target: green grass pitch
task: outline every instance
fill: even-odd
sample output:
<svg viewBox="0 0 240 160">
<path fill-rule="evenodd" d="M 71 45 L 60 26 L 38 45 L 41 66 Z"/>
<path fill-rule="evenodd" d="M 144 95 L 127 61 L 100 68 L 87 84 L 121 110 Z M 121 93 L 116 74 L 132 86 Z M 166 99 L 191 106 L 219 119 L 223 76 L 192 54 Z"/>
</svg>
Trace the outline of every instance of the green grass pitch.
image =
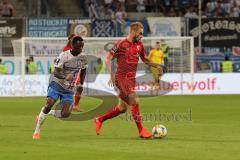
<svg viewBox="0 0 240 160">
<path fill-rule="evenodd" d="M 62 159 L 87 160 L 111 160 L 115 159 L 134 160 L 156 159 L 177 160 L 226 160 L 240 159 L 240 95 L 218 95 L 214 96 L 165 96 L 150 98 L 141 98 L 141 111 L 145 114 L 157 112 L 166 113 L 182 114 L 188 112 L 191 108 L 191 121 L 184 119 L 181 120 L 165 119 L 163 123 L 153 119 L 144 122 L 145 127 L 150 130 L 155 124 L 162 123 L 167 127 L 168 131 L 167 137 L 163 139 L 145 140 L 138 138 L 137 131 L 134 123 L 120 118 L 115 118 L 104 123 L 100 137 L 95 135 L 95 127 L 93 121 L 73 122 L 59 120 L 53 117 L 49 116 L 43 126 L 40 140 L 32 140 L 32 136 L 35 126 L 35 117 L 39 112 L 45 101 L 44 97 L 30 98 L 0 98 L 0 160 L 34 160 L 45 159 L 58 160 Z M 83 96 L 81 103 L 83 109 L 87 110 L 101 102 Z"/>
</svg>

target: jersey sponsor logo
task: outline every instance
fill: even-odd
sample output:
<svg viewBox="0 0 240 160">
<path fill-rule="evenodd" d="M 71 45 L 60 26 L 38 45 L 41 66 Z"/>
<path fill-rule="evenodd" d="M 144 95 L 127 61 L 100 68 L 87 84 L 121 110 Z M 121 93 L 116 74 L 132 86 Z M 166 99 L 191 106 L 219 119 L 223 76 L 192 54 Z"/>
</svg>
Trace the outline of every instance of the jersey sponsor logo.
<svg viewBox="0 0 240 160">
<path fill-rule="evenodd" d="M 136 46 L 136 47 L 139 52 L 141 50 L 141 46 L 139 45 Z"/>
</svg>

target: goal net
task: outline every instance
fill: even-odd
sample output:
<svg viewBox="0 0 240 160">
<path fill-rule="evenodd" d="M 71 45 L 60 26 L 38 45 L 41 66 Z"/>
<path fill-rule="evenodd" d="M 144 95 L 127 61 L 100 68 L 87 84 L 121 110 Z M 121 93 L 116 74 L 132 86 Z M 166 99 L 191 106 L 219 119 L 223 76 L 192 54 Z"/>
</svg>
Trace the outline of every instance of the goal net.
<svg viewBox="0 0 240 160">
<path fill-rule="evenodd" d="M 38 95 L 42 95 L 46 93 L 46 87 L 49 79 L 45 77 L 50 74 L 51 68 L 55 58 L 60 54 L 63 48 L 67 43 L 67 38 L 44 38 L 28 37 L 24 37 L 17 40 L 13 40 L 12 43 L 14 51 L 14 56 L 19 57 L 19 61 L 21 61 L 21 65 L 16 74 L 21 75 L 23 80 L 22 83 L 22 90 L 24 95 L 36 95 L 32 93 L 34 86 L 25 86 L 29 84 L 25 82 L 28 81 L 27 80 L 34 84 L 31 80 L 35 79 L 36 80 L 42 80 L 39 82 L 40 88 L 39 86 L 38 90 L 42 90 L 41 93 L 35 93 Z M 194 53 L 193 37 L 147 37 L 142 39 L 143 44 L 145 48 L 147 56 L 149 54 L 151 49 L 155 47 L 156 42 L 159 42 L 168 46 L 167 57 L 167 65 L 166 63 L 167 70 L 166 77 L 168 75 L 175 74 L 177 80 L 181 82 L 186 81 L 193 82 L 194 64 Z M 102 38 L 90 38 L 84 38 L 85 45 L 84 46 L 84 54 L 86 54 L 88 58 L 88 68 L 87 75 L 86 79 L 88 87 L 98 87 L 104 90 L 109 89 L 105 85 L 107 82 L 109 76 L 106 67 L 102 67 L 100 72 L 98 71 L 96 66 L 98 65 L 100 59 L 104 65 L 105 60 L 107 55 L 109 51 L 114 45 L 116 41 L 123 38 L 110 37 Z M 148 75 L 147 78 L 144 76 L 143 81 L 147 81 L 146 79 L 153 79 L 148 66 L 142 64 L 141 60 L 138 69 L 137 74 L 141 76 L 144 75 Z M 28 59 L 32 56 L 37 66 L 37 71 L 32 74 L 26 71 L 26 59 Z M 95 91 L 91 93 L 88 89 L 85 94 L 89 95 L 94 94 L 104 94 L 100 91 L 99 93 Z M 179 88 L 179 94 L 183 94 L 184 90 L 181 85 Z M 113 66 L 116 66 L 116 62 L 114 62 Z M 111 93 L 115 91 L 110 90 Z"/>
</svg>

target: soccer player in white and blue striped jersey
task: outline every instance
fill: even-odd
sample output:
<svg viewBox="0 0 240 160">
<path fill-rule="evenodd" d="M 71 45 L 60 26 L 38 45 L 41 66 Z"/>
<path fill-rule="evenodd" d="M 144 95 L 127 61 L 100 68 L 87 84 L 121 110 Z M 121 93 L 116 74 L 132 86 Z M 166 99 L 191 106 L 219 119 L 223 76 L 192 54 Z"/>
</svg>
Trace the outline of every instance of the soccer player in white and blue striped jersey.
<svg viewBox="0 0 240 160">
<path fill-rule="evenodd" d="M 87 60 L 86 56 L 82 55 L 81 54 L 84 44 L 83 39 L 79 36 L 74 36 L 71 41 L 72 49 L 62 52 L 58 57 L 55 62 L 55 66 L 54 73 L 51 75 L 47 93 L 47 98 L 45 106 L 41 110 L 40 114 L 38 115 L 36 123 L 36 127 L 33 135 L 33 139 L 40 139 L 40 129 L 43 122 L 49 114 L 53 115 L 58 118 L 66 118 L 70 116 L 74 100 L 73 99 L 74 94 L 77 87 L 76 84 L 76 80 L 78 76 L 81 71 L 85 71 L 87 66 Z M 61 110 L 51 110 L 53 105 L 55 104 L 58 99 L 60 99 Z"/>
</svg>

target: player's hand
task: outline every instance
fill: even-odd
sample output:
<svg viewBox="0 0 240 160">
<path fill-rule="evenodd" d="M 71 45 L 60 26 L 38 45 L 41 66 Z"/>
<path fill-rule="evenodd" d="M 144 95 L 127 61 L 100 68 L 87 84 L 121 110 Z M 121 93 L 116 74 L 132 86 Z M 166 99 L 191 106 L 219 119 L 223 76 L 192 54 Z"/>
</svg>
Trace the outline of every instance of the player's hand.
<svg viewBox="0 0 240 160">
<path fill-rule="evenodd" d="M 114 75 L 111 75 L 109 81 L 108 80 L 108 85 L 111 87 L 114 85 L 115 79 Z"/>
<path fill-rule="evenodd" d="M 110 78 L 108 82 L 108 84 L 111 88 L 113 86 L 113 82 L 111 78 Z"/>
</svg>

